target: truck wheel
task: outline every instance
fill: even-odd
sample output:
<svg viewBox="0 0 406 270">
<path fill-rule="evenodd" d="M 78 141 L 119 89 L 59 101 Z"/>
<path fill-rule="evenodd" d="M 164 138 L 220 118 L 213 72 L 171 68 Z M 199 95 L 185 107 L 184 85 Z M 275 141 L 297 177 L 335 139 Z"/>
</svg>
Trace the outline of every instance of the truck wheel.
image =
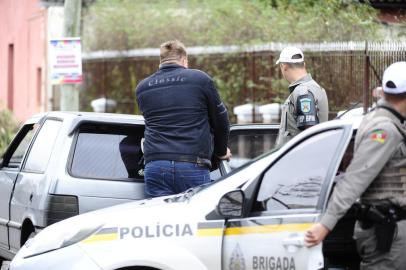
<svg viewBox="0 0 406 270">
<path fill-rule="evenodd" d="M 31 231 L 35 229 L 28 229 L 30 230 L 26 230 L 22 232 L 21 237 L 21 244 L 20 242 L 21 248 L 25 243 L 25 242 L 32 238 L 36 235 L 35 231 Z M 1 268 L 0 270 L 2 270 Z"/>
<path fill-rule="evenodd" d="M 34 232 L 31 232 L 28 237 L 27 240 L 34 238 L 36 234 L 35 230 Z"/>
<path fill-rule="evenodd" d="M 9 270 L 10 262 L 11 261 L 3 261 L 1 265 L 1 266 L 0 270 Z"/>
<path fill-rule="evenodd" d="M 35 227 L 30 219 L 25 219 L 22 226 L 20 240 L 20 246 L 22 247 L 28 239 L 29 239 L 35 236 L 35 231 L 36 233 Z"/>
</svg>

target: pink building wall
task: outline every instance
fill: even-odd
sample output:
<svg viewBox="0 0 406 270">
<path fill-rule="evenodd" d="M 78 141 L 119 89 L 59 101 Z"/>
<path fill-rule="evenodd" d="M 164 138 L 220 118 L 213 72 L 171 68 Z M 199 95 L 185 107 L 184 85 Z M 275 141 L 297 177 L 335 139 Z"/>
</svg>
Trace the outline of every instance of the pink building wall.
<svg viewBox="0 0 406 270">
<path fill-rule="evenodd" d="M 33 114 L 43 111 L 47 109 L 45 105 L 47 100 L 45 88 L 46 68 L 46 9 L 41 6 L 38 0 L 0 0 L 0 108 L 9 108 L 19 120 L 23 121 Z"/>
</svg>

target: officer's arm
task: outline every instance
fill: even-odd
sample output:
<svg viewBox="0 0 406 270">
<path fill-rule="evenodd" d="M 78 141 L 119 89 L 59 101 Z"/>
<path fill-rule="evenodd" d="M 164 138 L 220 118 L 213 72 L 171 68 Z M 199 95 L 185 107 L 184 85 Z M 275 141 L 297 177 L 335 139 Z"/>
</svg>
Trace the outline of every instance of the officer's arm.
<svg viewBox="0 0 406 270">
<path fill-rule="evenodd" d="M 297 97 L 295 103 L 296 101 L 295 107 L 296 105 L 296 117 L 297 115 L 296 121 L 297 127 L 302 130 L 306 129 L 319 123 L 319 120 L 317 114 L 317 109 L 316 102 L 313 95 L 310 92 L 306 91 L 306 92 L 302 94 Z"/>
<path fill-rule="evenodd" d="M 220 98 L 217 90 L 214 85 L 214 82 L 210 79 L 207 84 L 206 91 L 208 110 L 209 121 L 214 135 L 214 154 L 219 157 L 227 155 L 227 146 L 229 134 L 229 122 L 227 110 Z"/>
<path fill-rule="evenodd" d="M 402 143 L 402 139 L 393 124 L 389 122 L 381 124 L 379 128 L 372 128 L 367 132 L 363 136 L 358 147 L 355 151 L 354 156 L 349 166 L 346 171 L 343 179 L 337 183 L 331 196 L 327 210 L 321 221 L 321 223 L 331 231 L 340 218 L 344 216 L 347 211 L 364 192 L 391 158 L 395 152 L 399 144 Z"/>
</svg>

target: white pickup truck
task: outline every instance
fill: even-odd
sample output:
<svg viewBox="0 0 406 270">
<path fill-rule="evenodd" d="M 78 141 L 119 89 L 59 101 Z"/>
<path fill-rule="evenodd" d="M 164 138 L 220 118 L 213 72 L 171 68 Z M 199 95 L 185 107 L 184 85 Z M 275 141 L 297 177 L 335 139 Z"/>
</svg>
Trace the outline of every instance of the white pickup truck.
<svg viewBox="0 0 406 270">
<path fill-rule="evenodd" d="M 52 112 L 34 116 L 25 122 L 3 155 L 0 164 L 0 257 L 11 260 L 23 244 L 31 237 L 47 226 L 67 218 L 90 211 L 134 200 L 144 199 L 144 181 L 141 167 L 139 163 L 142 153 L 140 145 L 144 132 L 144 119 L 140 116 L 113 114 Z M 234 157 L 231 167 L 236 167 L 271 148 L 276 137 L 278 125 L 245 125 L 232 127 L 230 144 Z M 226 172 L 213 171 L 213 178 L 217 178 Z"/>
</svg>

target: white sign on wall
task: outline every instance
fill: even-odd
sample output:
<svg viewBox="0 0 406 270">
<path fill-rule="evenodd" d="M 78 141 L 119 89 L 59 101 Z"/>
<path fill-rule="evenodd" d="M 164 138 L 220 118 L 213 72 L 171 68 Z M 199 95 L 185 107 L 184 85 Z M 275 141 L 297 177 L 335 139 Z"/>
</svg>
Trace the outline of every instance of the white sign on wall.
<svg viewBox="0 0 406 270">
<path fill-rule="evenodd" d="M 62 38 L 58 39 L 53 39 L 49 41 L 49 64 L 51 80 L 51 84 L 78 84 L 82 83 L 82 65 L 81 46 L 81 42 L 80 38 Z"/>
</svg>

